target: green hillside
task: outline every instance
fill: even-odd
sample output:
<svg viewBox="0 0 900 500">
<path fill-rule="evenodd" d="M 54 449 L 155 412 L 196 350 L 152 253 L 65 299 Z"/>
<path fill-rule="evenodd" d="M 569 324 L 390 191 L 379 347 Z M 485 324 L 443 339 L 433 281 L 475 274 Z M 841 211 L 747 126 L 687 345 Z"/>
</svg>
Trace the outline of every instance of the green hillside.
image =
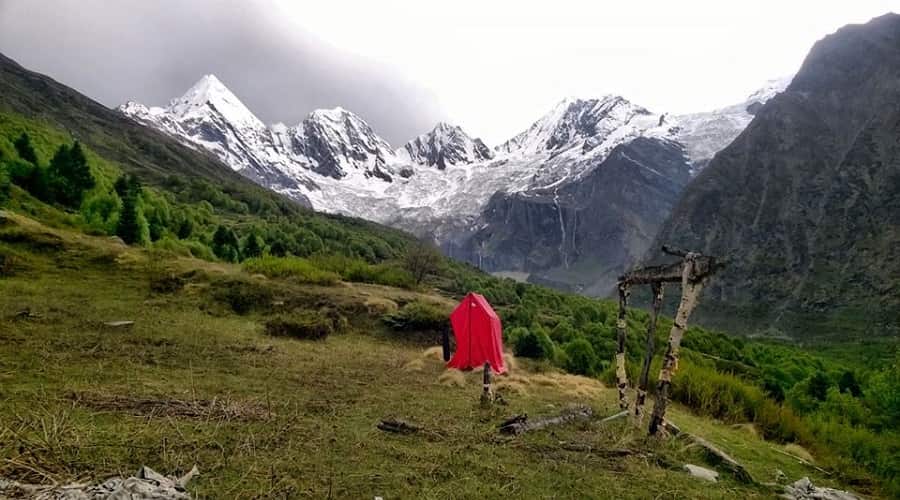
<svg viewBox="0 0 900 500">
<path fill-rule="evenodd" d="M 200 497 L 430 497 L 519 496 L 708 498 L 769 497 L 786 482 L 808 475 L 815 481 L 876 497 L 900 494 L 896 473 L 900 465 L 900 362 L 895 339 L 807 346 L 742 339 L 693 326 L 688 330 L 672 394 L 677 403 L 670 418 L 685 430 L 715 443 L 746 465 L 755 482 L 741 482 L 720 467 L 720 483 L 699 482 L 683 471 L 685 462 L 719 467 L 682 439 L 648 438 L 645 430 L 622 420 L 603 424 L 599 418 L 513 438 L 499 436 L 496 425 L 513 414 L 549 415 L 569 405 L 589 405 L 597 418 L 617 412 L 611 363 L 615 349 L 615 304 L 493 277 L 442 257 L 404 233 L 359 220 L 314 213 L 251 184 L 218 162 L 120 118 L 80 94 L 6 61 L 0 65 L 0 301 L 0 478 L 32 483 L 61 483 L 130 473 L 143 464 L 166 473 L 184 472 L 197 463 L 203 474 L 191 488 Z M 501 314 L 512 371 L 496 383 L 508 405 L 479 408 L 480 374 L 445 371 L 435 349 L 452 307 L 468 290 L 483 293 Z M 627 314 L 630 380 L 634 380 L 642 354 L 648 313 L 634 309 Z M 404 418 L 423 427 L 422 432 L 405 437 L 380 432 L 374 425 L 384 417 Z M 657 345 L 665 345 L 669 312 L 658 329 Z"/>
</svg>

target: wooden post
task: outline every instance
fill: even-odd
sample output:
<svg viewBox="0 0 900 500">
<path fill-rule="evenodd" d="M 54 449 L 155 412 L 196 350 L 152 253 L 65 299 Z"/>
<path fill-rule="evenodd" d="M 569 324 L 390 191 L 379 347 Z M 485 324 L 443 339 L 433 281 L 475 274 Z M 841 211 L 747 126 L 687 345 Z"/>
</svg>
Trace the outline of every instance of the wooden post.
<svg viewBox="0 0 900 500">
<path fill-rule="evenodd" d="M 448 363 L 451 357 L 450 346 L 449 328 L 444 329 L 442 336 L 442 348 L 443 360 Z"/>
<path fill-rule="evenodd" d="M 653 299 L 649 321 L 646 340 L 646 349 L 645 356 L 640 375 L 639 380 L 635 405 L 635 416 L 639 426 L 643 418 L 643 406 L 645 402 L 650 368 L 655 349 L 655 335 L 658 317 L 662 305 L 663 297 L 663 283 L 659 282 L 652 282 L 651 285 L 653 295 Z"/>
<path fill-rule="evenodd" d="M 627 410 L 628 406 L 626 391 L 627 389 L 627 375 L 625 362 L 625 350 L 627 322 L 626 321 L 626 313 L 627 301 L 629 293 L 628 285 L 620 281 L 618 285 L 619 307 L 617 321 L 617 333 L 618 341 L 615 362 L 616 360 L 616 380 L 618 391 L 620 409 Z"/>
<path fill-rule="evenodd" d="M 678 357 L 680 346 L 690 315 L 697 304 L 698 298 L 705 282 L 706 273 L 701 274 L 697 272 L 696 254 L 688 253 L 685 258 L 682 270 L 682 297 L 670 333 L 667 347 L 659 377 L 656 399 L 648 431 L 652 435 L 657 433 L 660 427 L 664 425 L 669 390 L 671 385 L 671 381 L 677 369 Z"/>
<path fill-rule="evenodd" d="M 481 397 L 481 404 L 484 406 L 488 406 L 493 403 L 494 397 L 491 385 L 492 383 L 492 373 L 490 364 L 485 361 L 483 373 L 483 391 Z"/>
</svg>

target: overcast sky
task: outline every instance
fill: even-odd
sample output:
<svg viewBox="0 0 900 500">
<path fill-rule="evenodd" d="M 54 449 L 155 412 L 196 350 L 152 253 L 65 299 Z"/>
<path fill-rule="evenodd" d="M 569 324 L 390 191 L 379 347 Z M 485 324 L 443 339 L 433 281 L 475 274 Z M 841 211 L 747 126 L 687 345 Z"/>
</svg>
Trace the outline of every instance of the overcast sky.
<svg viewBox="0 0 900 500">
<path fill-rule="evenodd" d="M 521 131 L 565 96 L 592 97 L 614 92 L 657 112 L 703 111 L 738 102 L 767 80 L 795 73 L 813 42 L 845 24 L 862 22 L 897 8 L 896 0 L 815 1 L 809 0 L 704 1 L 638 0 L 597 1 L 403 0 L 317 1 L 263 0 L 0 0 L 0 51 L 30 68 L 43 72 L 112 107 L 131 99 L 158 106 L 181 94 L 205 73 L 214 73 L 264 121 L 295 124 L 314 108 L 342 106 L 359 114 L 395 146 L 431 128 L 437 120 L 449 120 L 494 145 Z"/>
</svg>

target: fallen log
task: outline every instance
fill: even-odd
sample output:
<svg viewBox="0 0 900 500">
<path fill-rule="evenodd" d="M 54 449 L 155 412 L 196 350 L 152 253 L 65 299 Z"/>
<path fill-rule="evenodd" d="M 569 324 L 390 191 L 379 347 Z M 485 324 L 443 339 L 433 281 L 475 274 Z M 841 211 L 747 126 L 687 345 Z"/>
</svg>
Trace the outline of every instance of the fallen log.
<svg viewBox="0 0 900 500">
<path fill-rule="evenodd" d="M 722 466 L 726 469 L 737 479 L 742 482 L 750 484 L 755 484 L 756 482 L 744 466 L 725 452 L 706 440 L 698 436 L 682 431 L 674 424 L 666 419 L 663 426 L 671 435 L 686 439 L 699 446 L 704 450 L 708 458 L 713 464 Z"/>
<path fill-rule="evenodd" d="M 401 420 L 391 419 L 385 419 L 377 424 L 377 428 L 383 431 L 402 434 L 412 434 L 419 431 L 420 427 Z"/>
<path fill-rule="evenodd" d="M 589 407 L 585 406 L 570 408 L 555 416 L 534 420 L 528 420 L 527 414 L 508 419 L 505 425 L 501 424 L 500 433 L 507 434 L 518 435 L 525 432 L 542 429 L 551 426 L 565 424 L 577 420 L 586 420 L 591 418 L 593 414 L 593 410 Z"/>
</svg>

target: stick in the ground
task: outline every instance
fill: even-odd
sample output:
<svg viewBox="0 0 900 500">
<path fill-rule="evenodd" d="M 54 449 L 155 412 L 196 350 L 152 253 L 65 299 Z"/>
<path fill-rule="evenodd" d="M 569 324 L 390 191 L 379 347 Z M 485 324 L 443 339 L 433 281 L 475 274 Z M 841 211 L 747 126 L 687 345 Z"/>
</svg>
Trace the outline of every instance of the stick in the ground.
<svg viewBox="0 0 900 500">
<path fill-rule="evenodd" d="M 628 406 L 626 391 L 627 389 L 627 375 L 625 363 L 625 347 L 627 331 L 626 310 L 629 292 L 627 283 L 620 282 L 618 286 L 619 307 L 617 321 L 617 333 L 616 370 L 616 379 L 619 401 L 619 405 L 622 410 L 626 410 Z"/>
<path fill-rule="evenodd" d="M 646 349 L 645 356 L 640 375 L 639 380 L 635 405 L 635 415 L 638 426 L 643 421 L 643 407 L 646 398 L 650 367 L 655 349 L 655 335 L 658 317 L 662 305 L 663 295 L 663 286 L 662 282 L 652 282 L 651 285 L 653 295 L 653 299 L 648 326 L 646 341 Z"/>
<path fill-rule="evenodd" d="M 696 254 L 690 253 L 685 259 L 682 272 L 682 297 L 670 333 L 666 352 L 663 361 L 663 365 L 660 371 L 656 399 L 649 427 L 649 433 L 655 435 L 665 418 L 668 396 L 672 379 L 677 369 L 678 358 L 681 342 L 687 326 L 687 322 L 696 305 L 704 284 L 706 275 L 698 275 L 696 267 Z"/>
</svg>

